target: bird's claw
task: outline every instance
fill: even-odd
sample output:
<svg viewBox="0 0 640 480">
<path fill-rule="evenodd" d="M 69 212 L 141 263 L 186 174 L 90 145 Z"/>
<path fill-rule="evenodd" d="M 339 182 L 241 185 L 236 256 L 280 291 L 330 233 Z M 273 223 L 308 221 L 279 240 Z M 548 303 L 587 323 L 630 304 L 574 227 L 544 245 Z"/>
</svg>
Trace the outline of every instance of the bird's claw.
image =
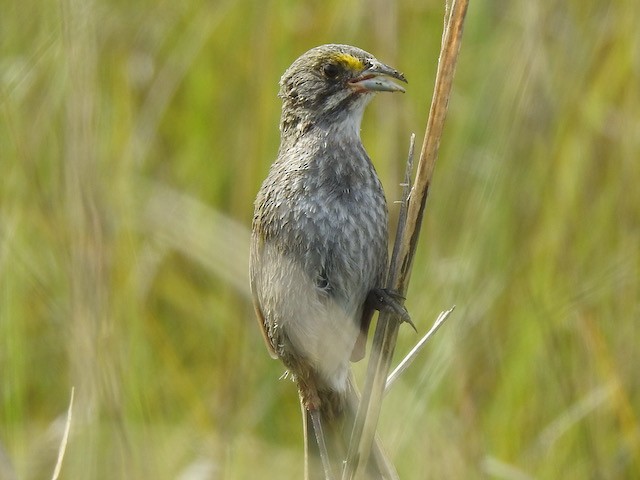
<svg viewBox="0 0 640 480">
<path fill-rule="evenodd" d="M 381 312 L 384 311 L 392 313 L 396 315 L 404 322 L 408 323 L 417 333 L 417 329 L 412 321 L 408 312 L 402 302 L 406 298 L 397 292 L 389 289 L 379 288 L 374 288 L 368 293 L 367 301 L 372 308 Z"/>
</svg>

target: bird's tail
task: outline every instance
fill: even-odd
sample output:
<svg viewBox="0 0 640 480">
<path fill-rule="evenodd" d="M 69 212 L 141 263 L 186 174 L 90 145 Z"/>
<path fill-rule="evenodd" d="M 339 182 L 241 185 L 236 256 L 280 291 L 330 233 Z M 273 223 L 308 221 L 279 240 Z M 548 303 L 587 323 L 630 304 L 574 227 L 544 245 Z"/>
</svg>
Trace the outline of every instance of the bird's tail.
<svg viewBox="0 0 640 480">
<path fill-rule="evenodd" d="M 341 478 L 343 468 L 347 455 L 348 448 L 359 401 L 359 394 L 351 378 L 346 397 L 341 399 L 339 408 L 326 409 L 322 408 L 311 412 L 302 405 L 305 457 L 305 480 L 323 480 Z M 367 467 L 365 478 L 369 480 L 397 480 L 398 476 L 393 465 L 382 448 L 379 439 L 376 435 Z M 321 454 L 323 447 L 327 454 L 328 460 Z"/>
</svg>

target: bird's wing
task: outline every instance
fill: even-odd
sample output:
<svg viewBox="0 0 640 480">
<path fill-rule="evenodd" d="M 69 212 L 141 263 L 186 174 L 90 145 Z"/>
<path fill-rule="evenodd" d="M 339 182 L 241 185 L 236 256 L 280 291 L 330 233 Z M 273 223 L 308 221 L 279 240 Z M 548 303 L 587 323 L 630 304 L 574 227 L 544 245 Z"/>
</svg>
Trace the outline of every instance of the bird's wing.
<svg viewBox="0 0 640 480">
<path fill-rule="evenodd" d="M 258 296 L 258 292 L 261 287 L 259 283 L 259 270 L 262 264 L 263 242 L 259 235 L 253 233 L 252 238 L 250 256 L 250 286 L 252 294 L 252 298 L 257 320 L 268 351 L 271 357 L 275 359 L 278 357 L 267 331 L 267 327 L 266 320 L 263 313 Z"/>
<path fill-rule="evenodd" d="M 367 302 L 365 302 L 360 323 L 360 328 L 350 359 L 352 362 L 356 362 L 364 358 L 366 351 L 366 347 L 369 329 L 374 310 Z"/>
</svg>

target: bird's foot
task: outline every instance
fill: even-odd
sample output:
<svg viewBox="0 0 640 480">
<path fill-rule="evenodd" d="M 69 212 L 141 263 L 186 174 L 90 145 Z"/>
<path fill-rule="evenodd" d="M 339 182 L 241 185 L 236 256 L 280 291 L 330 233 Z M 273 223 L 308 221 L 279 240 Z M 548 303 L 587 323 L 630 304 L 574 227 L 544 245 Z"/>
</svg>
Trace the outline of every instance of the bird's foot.
<svg viewBox="0 0 640 480">
<path fill-rule="evenodd" d="M 397 292 L 393 290 L 381 288 L 374 288 L 369 293 L 367 297 L 367 303 L 373 308 L 381 312 L 385 311 L 393 314 L 399 317 L 402 321 L 408 323 L 417 332 L 416 328 L 410 317 L 409 313 L 403 304 L 405 298 Z"/>
</svg>

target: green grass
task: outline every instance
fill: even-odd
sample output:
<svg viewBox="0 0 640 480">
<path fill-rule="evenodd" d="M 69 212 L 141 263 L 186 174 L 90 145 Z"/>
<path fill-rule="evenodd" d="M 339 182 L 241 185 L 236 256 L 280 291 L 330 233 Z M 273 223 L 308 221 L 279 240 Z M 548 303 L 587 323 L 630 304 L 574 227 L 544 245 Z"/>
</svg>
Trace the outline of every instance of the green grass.
<svg viewBox="0 0 640 480">
<path fill-rule="evenodd" d="M 0 478 L 50 478 L 72 385 L 76 390 L 73 424 L 61 478 L 175 478 L 195 467 L 218 472 L 213 478 L 301 478 L 301 429 L 294 385 L 278 379 L 283 366 L 269 359 L 256 325 L 248 295 L 247 250 L 253 198 L 277 151 L 280 104 L 276 96 L 279 76 L 295 57 L 309 47 L 326 42 L 356 43 L 404 72 L 410 81 L 406 95 L 381 96 L 372 103 L 363 125 L 363 139 L 381 175 L 390 201 L 397 199 L 410 131 L 422 137 L 440 42 L 442 9 L 440 2 L 309 2 L 94 2 L 4 2 L 0 19 L 0 169 Z M 640 40 L 635 2 L 571 1 L 557 4 L 471 2 L 453 95 L 406 304 L 421 332 L 426 331 L 440 310 L 458 305 L 450 320 L 385 400 L 379 430 L 403 478 L 636 478 L 640 476 L 640 327 Z M 397 356 L 410 349 L 418 336 L 403 327 Z"/>
</svg>

